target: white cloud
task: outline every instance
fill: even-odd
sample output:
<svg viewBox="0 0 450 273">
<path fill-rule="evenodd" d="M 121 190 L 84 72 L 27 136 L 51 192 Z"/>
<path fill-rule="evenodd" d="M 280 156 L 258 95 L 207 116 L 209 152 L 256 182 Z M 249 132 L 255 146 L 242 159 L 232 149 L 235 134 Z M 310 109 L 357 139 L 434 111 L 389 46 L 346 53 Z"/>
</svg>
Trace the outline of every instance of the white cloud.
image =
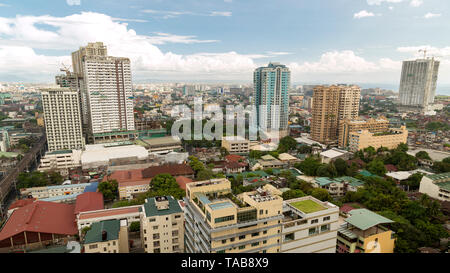
<svg viewBox="0 0 450 273">
<path fill-rule="evenodd" d="M 384 3 L 394 3 L 394 4 L 398 3 L 407 2 L 409 1 L 411 7 L 418 7 L 422 5 L 423 4 L 423 0 L 367 0 L 368 5 L 376 5 L 378 6 Z"/>
<path fill-rule="evenodd" d="M 375 14 L 371 12 L 365 11 L 367 10 L 363 10 L 357 13 L 355 13 L 353 17 L 358 19 L 367 17 L 371 17 L 375 16 Z"/>
<path fill-rule="evenodd" d="M 216 40 L 201 40 L 194 36 L 178 35 L 156 32 L 151 35 L 140 35 L 126 24 L 104 14 L 85 12 L 64 17 L 42 16 L 18 16 L 14 18 L 0 18 L 0 78 L 4 80 L 19 78 L 25 81 L 42 81 L 53 82 L 54 76 L 59 73 L 60 63 L 71 64 L 69 53 L 90 42 L 103 41 L 108 47 L 108 53 L 113 56 L 122 56 L 131 58 L 134 80 L 147 80 L 151 79 L 172 80 L 240 80 L 251 81 L 255 67 L 267 64 L 267 57 L 274 61 L 279 57 L 291 53 L 280 51 L 268 51 L 261 54 L 240 54 L 236 52 L 200 53 L 184 55 L 163 51 L 157 46 L 164 43 L 183 43 L 187 44 L 213 42 Z M 317 61 L 287 63 L 293 74 L 292 82 L 317 80 L 315 81 L 327 82 L 337 80 L 344 82 L 376 82 L 397 81 L 400 76 L 401 62 L 385 58 L 370 61 L 349 50 L 325 52 Z M 403 48 L 398 50 L 412 54 L 416 48 Z M 439 51 L 450 52 L 450 47 Z M 58 57 L 60 51 L 68 52 Z M 41 26 L 47 26 L 44 30 Z"/>
<path fill-rule="evenodd" d="M 152 14 L 164 16 L 162 18 L 166 19 L 173 18 L 177 17 L 181 15 L 206 16 L 221 16 L 228 17 L 232 16 L 232 12 L 226 11 L 212 11 L 208 13 L 196 13 L 188 11 L 163 11 L 159 10 L 145 9 L 140 12 Z"/>
<path fill-rule="evenodd" d="M 10 7 L 10 5 L 2 3 L 0 3 L 0 7 Z"/>
<path fill-rule="evenodd" d="M 441 14 L 437 14 L 429 12 L 430 13 L 425 14 L 424 17 L 425 19 L 429 19 L 439 17 L 441 16 Z"/>
<path fill-rule="evenodd" d="M 81 0 L 66 0 L 66 3 L 71 6 L 77 5 L 81 5 Z"/>
<path fill-rule="evenodd" d="M 227 17 L 232 16 L 232 12 L 226 12 L 228 11 L 224 12 L 214 11 L 210 13 L 210 16 L 222 16 Z"/>
<path fill-rule="evenodd" d="M 418 7 L 422 5 L 423 4 L 423 0 L 412 0 L 410 3 L 410 5 L 414 7 Z"/>
</svg>

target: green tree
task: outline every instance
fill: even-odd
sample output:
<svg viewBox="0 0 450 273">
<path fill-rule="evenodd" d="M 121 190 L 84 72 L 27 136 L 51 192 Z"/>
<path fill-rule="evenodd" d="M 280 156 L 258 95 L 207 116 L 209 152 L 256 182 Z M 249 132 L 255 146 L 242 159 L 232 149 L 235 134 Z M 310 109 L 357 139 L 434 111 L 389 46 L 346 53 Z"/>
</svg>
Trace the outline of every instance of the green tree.
<svg viewBox="0 0 450 273">
<path fill-rule="evenodd" d="M 311 193 L 311 197 L 312 196 L 322 201 L 331 201 L 332 199 L 330 195 L 326 189 L 318 188 L 314 188 Z"/>
<path fill-rule="evenodd" d="M 118 198 L 118 184 L 116 180 L 112 180 L 110 181 L 106 181 L 99 183 L 98 187 L 98 191 L 103 194 L 104 200 L 114 200 L 117 196 Z"/>
<path fill-rule="evenodd" d="M 282 196 L 283 200 L 287 200 L 302 197 L 307 195 L 302 191 L 299 189 L 295 189 L 297 190 L 289 190 L 283 193 Z"/>
<path fill-rule="evenodd" d="M 380 176 L 384 176 L 384 173 L 385 175 L 387 171 L 385 166 L 383 162 L 379 160 L 372 160 L 367 166 L 367 170 L 372 173 Z"/>
<path fill-rule="evenodd" d="M 249 158 L 256 159 L 260 159 L 263 155 L 264 154 L 260 151 L 256 150 L 253 150 L 249 152 Z"/>
<path fill-rule="evenodd" d="M 140 230 L 140 222 L 138 221 L 134 221 L 136 222 L 132 222 L 130 225 L 130 229 L 129 227 L 130 232 L 139 232 Z"/>
<path fill-rule="evenodd" d="M 147 193 L 145 197 L 168 196 L 172 196 L 178 200 L 182 199 L 185 195 L 185 190 L 181 189 L 177 182 L 175 178 L 169 174 L 159 174 L 152 178 L 150 183 L 151 187 Z"/>
<path fill-rule="evenodd" d="M 430 156 L 429 155 L 426 151 L 420 151 L 414 156 L 418 159 L 427 160 L 431 160 Z"/>
<path fill-rule="evenodd" d="M 289 136 L 288 136 L 281 138 L 279 143 L 278 150 L 279 153 L 285 153 L 291 150 L 295 150 L 297 146 L 297 141 L 293 138 Z"/>
<path fill-rule="evenodd" d="M 321 164 L 319 160 L 313 157 L 309 157 L 300 163 L 295 164 L 295 168 L 299 169 L 300 170 L 305 174 L 309 176 L 315 176 L 316 174 L 317 169 L 321 166 Z"/>
<path fill-rule="evenodd" d="M 197 180 L 200 181 L 208 180 L 212 179 L 214 175 L 213 172 L 209 169 L 205 169 L 200 171 L 197 173 Z"/>
<path fill-rule="evenodd" d="M 334 165 L 336 169 L 337 173 L 339 176 L 343 176 L 346 175 L 347 171 L 347 162 L 341 158 L 339 158 L 334 161 Z"/>
</svg>

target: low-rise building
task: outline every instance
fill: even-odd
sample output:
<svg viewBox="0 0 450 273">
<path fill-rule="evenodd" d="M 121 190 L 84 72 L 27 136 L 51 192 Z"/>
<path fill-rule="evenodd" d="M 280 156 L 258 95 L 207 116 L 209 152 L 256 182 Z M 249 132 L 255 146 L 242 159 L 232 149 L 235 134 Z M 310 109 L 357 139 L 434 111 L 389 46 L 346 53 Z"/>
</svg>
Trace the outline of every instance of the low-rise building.
<svg viewBox="0 0 450 273">
<path fill-rule="evenodd" d="M 146 147 L 150 153 L 169 153 L 182 148 L 181 144 L 181 140 L 177 137 L 169 136 L 165 136 L 167 137 L 149 138 L 145 138 L 141 140 L 146 143 Z"/>
<path fill-rule="evenodd" d="M 231 154 L 245 154 L 249 153 L 250 145 L 250 141 L 244 138 L 237 136 L 230 136 L 226 137 L 222 137 L 222 146 L 223 147 Z"/>
<path fill-rule="evenodd" d="M 338 236 L 336 249 L 338 253 L 393 253 L 395 244 L 394 232 L 384 225 L 386 225 L 394 222 L 393 221 L 366 209 L 354 209 L 349 212 L 349 217 L 345 219 L 345 223 L 341 225 L 338 231 Z"/>
<path fill-rule="evenodd" d="M 351 132 L 349 134 L 349 147 L 350 151 L 355 152 L 366 148 L 371 146 L 377 149 L 383 147 L 390 149 L 395 149 L 399 144 L 403 143 L 407 143 L 408 135 L 408 131 L 405 126 L 398 129 L 392 128 L 387 131 L 378 133 L 371 133 L 370 131 L 366 130 Z"/>
<path fill-rule="evenodd" d="M 142 207 L 140 214 L 141 228 L 141 235 L 142 245 L 147 253 L 180 253 L 184 252 L 184 213 L 180 206 L 178 201 L 171 196 L 162 196 L 147 199 Z"/>
<path fill-rule="evenodd" d="M 321 162 L 327 164 L 340 158 L 344 160 L 349 160 L 353 154 L 347 151 L 335 148 L 333 148 L 331 149 L 320 153 Z"/>
<path fill-rule="evenodd" d="M 284 202 L 283 211 L 282 239 L 281 252 L 286 253 L 335 253 L 336 249 L 337 231 L 339 227 L 338 221 L 339 215 L 339 207 L 328 202 L 322 202 L 310 196 L 289 200 Z"/>
<path fill-rule="evenodd" d="M 325 189 L 329 192 L 332 197 L 339 197 L 344 196 L 347 192 L 352 191 L 350 192 L 355 192 L 364 185 L 364 182 L 358 179 L 352 177 L 344 176 L 343 177 L 335 178 L 334 179 L 326 177 L 321 177 L 315 178 L 312 182 L 313 187 Z"/>
<path fill-rule="evenodd" d="M 81 158 L 82 150 L 62 150 L 60 151 L 47 152 L 44 157 L 41 158 L 40 164 L 37 171 L 44 172 L 55 171 L 59 172 L 62 176 L 66 176 L 69 174 L 69 170 L 76 168 L 81 167 Z"/>
<path fill-rule="evenodd" d="M 419 192 L 428 195 L 433 198 L 437 199 L 441 201 L 450 201 L 450 172 L 448 173 L 437 174 L 431 175 L 427 175 L 423 177 L 420 183 Z"/>
<path fill-rule="evenodd" d="M 25 196 L 34 198 L 39 199 L 43 199 L 62 196 L 75 195 L 74 198 L 78 195 L 86 191 L 86 187 L 90 190 L 94 186 L 95 190 L 99 182 L 94 182 L 92 183 L 87 183 L 75 184 L 63 185 L 51 186 L 37 187 L 21 189 L 20 192 L 21 196 Z"/>
<path fill-rule="evenodd" d="M 121 220 L 126 219 L 129 226 L 134 222 L 140 222 L 140 213 L 139 211 L 142 206 L 138 205 L 136 206 L 132 206 L 126 207 L 105 209 L 90 211 L 81 212 L 77 214 L 77 228 L 81 234 L 82 229 L 90 226 L 94 223 L 103 221 L 108 220 Z"/>
<path fill-rule="evenodd" d="M 91 225 L 91 229 L 86 233 L 84 240 L 84 249 L 85 253 L 129 253 L 128 226 L 126 220 L 107 220 L 105 221 L 97 222 Z"/>
</svg>

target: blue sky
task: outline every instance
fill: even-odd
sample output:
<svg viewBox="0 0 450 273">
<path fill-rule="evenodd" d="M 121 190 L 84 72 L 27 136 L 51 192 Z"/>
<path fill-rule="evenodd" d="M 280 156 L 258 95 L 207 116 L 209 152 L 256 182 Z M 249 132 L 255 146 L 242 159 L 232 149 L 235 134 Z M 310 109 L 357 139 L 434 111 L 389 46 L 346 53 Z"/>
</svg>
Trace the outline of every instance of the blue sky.
<svg viewBox="0 0 450 273">
<path fill-rule="evenodd" d="M 286 64 L 292 69 L 292 82 L 297 83 L 374 83 L 398 85 L 402 60 L 420 57 L 419 48 L 428 48 L 430 55 L 441 56 L 440 86 L 450 86 L 450 2 L 445 0 L 212 0 L 50 0 L 46 1 L 24 0 L 0 0 L 0 58 L 0 66 L 8 68 L 0 70 L 0 80 L 51 81 L 62 63 L 70 64 L 69 53 L 88 42 L 104 41 L 111 55 L 131 57 L 135 81 L 157 80 L 174 81 L 222 81 L 251 82 L 253 69 L 272 61 L 278 61 Z"/>
</svg>

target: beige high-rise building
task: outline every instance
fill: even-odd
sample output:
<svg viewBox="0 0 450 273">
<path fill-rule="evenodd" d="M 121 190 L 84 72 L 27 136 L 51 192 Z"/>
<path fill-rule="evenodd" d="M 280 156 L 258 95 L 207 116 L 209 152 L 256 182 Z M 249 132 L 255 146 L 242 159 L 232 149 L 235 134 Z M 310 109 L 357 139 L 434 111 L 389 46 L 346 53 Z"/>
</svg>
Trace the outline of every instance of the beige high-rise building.
<svg viewBox="0 0 450 273">
<path fill-rule="evenodd" d="M 82 132 L 82 127 L 78 92 L 68 88 L 55 88 L 51 89 L 42 89 L 41 92 L 44 114 L 45 126 L 49 152 L 64 150 L 79 150 L 84 148 L 85 144 Z"/>
<path fill-rule="evenodd" d="M 141 234 L 142 245 L 146 253 L 182 253 L 184 250 L 184 214 L 177 200 L 170 196 L 158 196 L 160 197 L 147 198 L 140 212 Z"/>
<path fill-rule="evenodd" d="M 270 190 L 261 188 L 253 192 L 246 192 L 236 196 L 231 193 L 231 182 L 226 179 L 214 179 L 212 180 L 190 183 L 186 186 L 185 229 L 186 252 L 191 253 L 274 253 L 281 252 L 281 228 L 283 216 L 283 199 Z"/>
<path fill-rule="evenodd" d="M 366 148 L 371 146 L 377 149 L 383 147 L 390 149 L 395 149 L 399 144 L 403 143 L 407 143 L 408 131 L 404 125 L 400 128 L 392 128 L 385 132 L 373 133 L 366 130 L 359 131 L 355 132 L 350 132 L 349 137 L 348 144 L 350 151 L 355 152 Z"/>
<path fill-rule="evenodd" d="M 86 119 L 89 137 L 93 142 L 97 138 L 102 139 L 106 133 L 134 130 L 133 96 L 132 87 L 130 61 L 128 58 L 113 57 L 107 55 L 107 48 L 100 42 L 95 43 L 89 43 L 87 47 L 82 47 L 77 51 L 72 53 L 72 57 L 74 73 L 80 80 L 81 97 L 83 115 Z"/>
<path fill-rule="evenodd" d="M 336 143 L 338 139 L 340 123 L 345 119 L 355 119 L 358 117 L 359 109 L 360 95 L 361 91 L 360 87 L 356 86 L 332 85 L 334 86 L 318 86 L 314 88 L 312 113 L 311 134 L 312 139 L 321 143 L 328 144 Z"/>
<path fill-rule="evenodd" d="M 371 118 L 366 120 L 360 119 L 347 119 L 343 120 L 340 124 L 339 133 L 339 139 L 338 141 L 339 147 L 348 147 L 348 141 L 349 133 L 358 131 L 363 130 L 367 130 L 372 133 L 378 133 L 388 131 L 389 127 L 389 120 L 383 116 L 381 116 L 375 119 Z"/>
</svg>

